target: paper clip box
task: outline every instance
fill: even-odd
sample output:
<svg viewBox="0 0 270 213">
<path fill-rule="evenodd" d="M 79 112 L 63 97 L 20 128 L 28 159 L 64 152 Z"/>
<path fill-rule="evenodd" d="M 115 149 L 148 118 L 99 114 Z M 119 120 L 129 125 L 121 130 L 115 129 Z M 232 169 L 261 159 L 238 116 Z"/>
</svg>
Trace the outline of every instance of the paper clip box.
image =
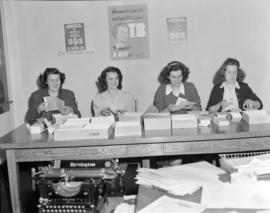
<svg viewBox="0 0 270 213">
<path fill-rule="evenodd" d="M 143 116 L 144 125 L 145 137 L 152 137 L 167 136 L 171 136 L 171 117 L 170 113 L 148 113 Z"/>
<path fill-rule="evenodd" d="M 141 123 L 138 121 L 120 121 L 115 123 L 115 138 L 124 137 L 140 137 L 142 136 L 142 132 Z"/>
</svg>

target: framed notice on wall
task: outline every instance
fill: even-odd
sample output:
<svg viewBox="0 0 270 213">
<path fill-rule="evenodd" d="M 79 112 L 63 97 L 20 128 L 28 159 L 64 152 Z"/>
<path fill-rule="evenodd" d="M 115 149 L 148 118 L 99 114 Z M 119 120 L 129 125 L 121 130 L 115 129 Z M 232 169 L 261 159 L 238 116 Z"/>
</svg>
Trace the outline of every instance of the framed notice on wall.
<svg viewBox="0 0 270 213">
<path fill-rule="evenodd" d="M 187 44 L 187 21 L 186 17 L 176 17 L 172 18 L 167 18 L 167 22 L 168 40 L 169 44 Z"/>
<path fill-rule="evenodd" d="M 86 50 L 85 37 L 84 23 L 73 23 L 71 24 L 66 24 L 64 25 L 65 37 L 66 50 L 67 52 L 72 51 L 81 51 Z"/>
<path fill-rule="evenodd" d="M 110 51 L 112 60 L 127 59 L 134 59 L 145 58 L 149 57 L 149 44 L 148 37 L 149 39 L 148 30 L 148 18 L 147 5 L 127 5 L 123 6 L 111 6 L 108 8 L 110 45 Z"/>
</svg>

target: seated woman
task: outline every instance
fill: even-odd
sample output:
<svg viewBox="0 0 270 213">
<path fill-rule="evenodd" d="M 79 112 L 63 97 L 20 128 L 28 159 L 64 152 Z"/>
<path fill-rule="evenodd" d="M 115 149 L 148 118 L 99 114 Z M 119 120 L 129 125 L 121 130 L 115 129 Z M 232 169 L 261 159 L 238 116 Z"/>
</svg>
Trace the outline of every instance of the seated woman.
<svg viewBox="0 0 270 213">
<path fill-rule="evenodd" d="M 190 72 L 188 68 L 182 63 L 177 61 L 173 61 L 166 65 L 163 69 L 160 74 L 160 79 L 162 84 L 160 85 L 155 94 L 154 101 L 154 105 L 158 110 L 159 112 L 163 112 L 168 111 L 172 113 L 187 113 L 187 111 L 200 111 L 202 110 L 200 98 L 198 94 L 197 90 L 193 83 L 187 82 L 186 81 L 188 77 Z"/>
<path fill-rule="evenodd" d="M 37 119 L 42 118 L 47 118 L 50 122 L 52 114 L 61 112 L 57 110 L 51 111 L 48 110 L 47 105 L 44 101 L 44 97 L 57 97 L 63 101 L 65 105 L 61 113 L 64 115 L 67 115 L 72 112 L 80 117 L 81 115 L 78 109 L 77 104 L 74 93 L 72 91 L 61 88 L 65 80 L 65 74 L 60 72 L 57 68 L 46 68 L 43 74 L 39 76 L 38 82 L 40 85 L 40 89 L 32 93 L 29 99 L 28 110 L 25 117 L 25 121 L 30 124 L 34 123 Z"/>
<path fill-rule="evenodd" d="M 98 79 L 98 81 L 100 88 L 100 93 L 95 96 L 93 103 L 93 107 L 95 116 L 105 116 L 112 115 L 116 116 L 124 112 L 135 112 L 135 100 L 131 93 L 126 91 L 122 90 L 122 79 L 123 77 L 119 68 L 110 66 L 103 70 L 101 74 Z"/>
<path fill-rule="evenodd" d="M 207 111 L 211 112 L 232 111 L 236 111 L 248 109 L 262 109 L 263 105 L 261 100 L 253 92 L 250 87 L 246 83 L 242 82 L 243 78 L 241 76 L 240 64 L 238 60 L 232 58 L 228 58 L 222 65 L 220 70 L 218 72 L 219 75 L 223 76 L 223 78 L 219 78 L 221 82 L 216 82 L 211 92 L 209 100 L 206 109 Z"/>
</svg>

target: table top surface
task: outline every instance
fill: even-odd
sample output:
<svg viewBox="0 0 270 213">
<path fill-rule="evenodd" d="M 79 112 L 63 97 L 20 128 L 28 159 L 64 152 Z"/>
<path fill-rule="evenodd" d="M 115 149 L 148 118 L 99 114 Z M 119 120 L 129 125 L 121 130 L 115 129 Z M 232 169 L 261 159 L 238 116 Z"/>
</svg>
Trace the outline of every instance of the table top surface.
<svg viewBox="0 0 270 213">
<path fill-rule="evenodd" d="M 46 131 L 40 134 L 31 134 L 24 123 L 18 127 L 7 134 L 0 138 L 0 149 L 21 149 L 25 148 L 54 147 L 67 147 L 90 146 L 98 146 L 115 145 L 128 144 L 167 143 L 180 142 L 209 141 L 220 140 L 233 139 L 237 139 L 263 137 L 270 137 L 270 124 L 266 124 L 248 125 L 245 121 L 241 120 L 240 122 L 230 122 L 230 125 L 224 126 L 219 127 L 214 124 L 208 127 L 201 127 L 195 128 L 195 132 L 189 133 L 184 133 L 178 136 L 150 137 L 128 137 L 108 139 L 98 139 L 76 140 L 55 141 L 53 136 Z"/>
<path fill-rule="evenodd" d="M 172 195 L 160 190 L 147 187 L 140 185 L 138 195 L 136 208 L 136 212 L 142 209 L 159 198 L 160 197 L 164 195 L 166 195 L 173 198 L 177 198 L 193 202 L 200 203 L 201 197 L 202 189 L 198 190 L 192 194 L 190 195 L 180 196 L 176 196 Z M 227 213 L 231 211 L 235 211 L 238 213 L 256 213 L 256 212 L 261 209 L 206 209 L 202 212 L 205 213 Z"/>
</svg>

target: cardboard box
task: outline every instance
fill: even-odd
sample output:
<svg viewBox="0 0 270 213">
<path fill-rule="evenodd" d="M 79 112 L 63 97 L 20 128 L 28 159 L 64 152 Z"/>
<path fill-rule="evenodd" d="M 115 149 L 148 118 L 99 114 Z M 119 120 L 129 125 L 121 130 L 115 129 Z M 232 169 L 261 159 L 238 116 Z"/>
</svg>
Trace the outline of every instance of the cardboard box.
<svg viewBox="0 0 270 213">
<path fill-rule="evenodd" d="M 249 124 L 265 124 L 270 123 L 270 113 L 265 110 L 247 110 L 242 113 L 242 116 L 243 120 Z"/>
<path fill-rule="evenodd" d="M 54 140 L 56 141 L 71 140 L 75 140 L 96 139 L 108 139 L 112 137 L 113 130 L 113 126 L 111 122 L 105 122 L 101 123 L 89 123 L 85 125 L 80 127 L 78 126 L 64 126 L 60 127 L 54 131 Z"/>
<path fill-rule="evenodd" d="M 142 130 L 141 123 L 138 121 L 120 121 L 115 123 L 115 138 L 124 137 L 130 137 L 134 136 L 135 137 L 137 136 L 141 137 L 142 135 Z"/>
<path fill-rule="evenodd" d="M 143 116 L 144 124 L 145 137 L 152 137 L 167 136 L 171 136 L 171 117 L 170 113 L 148 113 Z"/>
</svg>

